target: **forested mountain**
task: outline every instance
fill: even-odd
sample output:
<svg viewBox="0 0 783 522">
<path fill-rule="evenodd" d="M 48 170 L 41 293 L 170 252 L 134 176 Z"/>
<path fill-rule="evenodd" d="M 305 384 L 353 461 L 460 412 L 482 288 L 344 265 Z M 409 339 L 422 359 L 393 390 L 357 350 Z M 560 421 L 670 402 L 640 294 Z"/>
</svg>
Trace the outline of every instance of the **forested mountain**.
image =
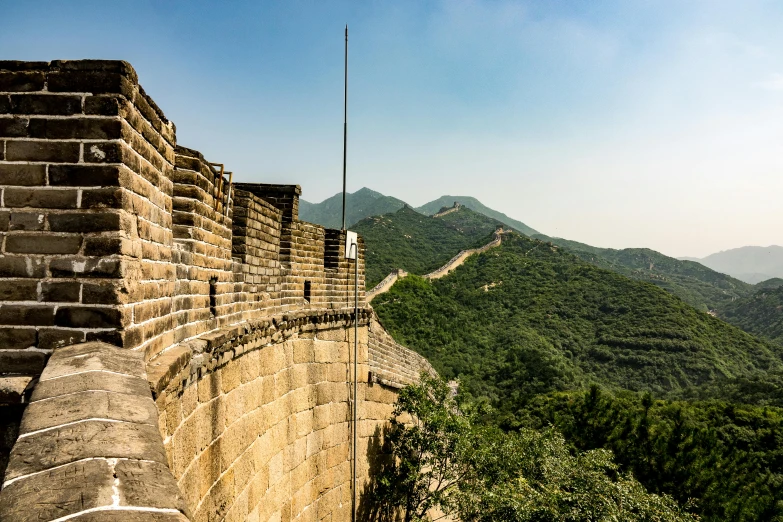
<svg viewBox="0 0 783 522">
<path fill-rule="evenodd" d="M 438 218 L 426 216 L 408 207 L 403 207 L 398 211 L 380 216 L 365 218 L 351 228 L 361 234 L 365 241 L 366 265 L 366 288 L 371 288 L 389 274 L 393 269 L 401 268 L 413 274 L 424 275 L 442 266 L 461 250 L 480 246 L 490 241 L 492 233 L 504 224 L 464 207 Z"/>
<path fill-rule="evenodd" d="M 394 338 L 424 354 L 444 377 L 459 379 L 462 399 L 488 401 L 496 410 L 485 420 L 509 430 L 554 425 L 579 449 L 611 448 L 623 470 L 631 471 L 650 491 L 668 493 L 708 521 L 778 520 L 783 514 L 783 408 L 783 375 L 782 348 L 759 339 L 691 306 L 655 285 L 632 279 L 589 263 L 559 246 L 513 234 L 499 247 L 472 257 L 448 276 L 432 281 L 413 276 L 399 280 L 389 291 L 375 299 L 372 305 Z M 737 403 L 756 403 L 768 406 L 741 405 Z"/>
<path fill-rule="evenodd" d="M 766 289 L 772 289 L 777 288 L 783 285 L 783 278 L 773 278 L 757 283 L 754 287 L 755 290 Z"/>
<path fill-rule="evenodd" d="M 776 287 L 762 288 L 750 296 L 735 300 L 721 308 L 719 316 L 729 322 L 760 337 L 772 340 L 783 346 L 783 284 Z"/>
<path fill-rule="evenodd" d="M 675 259 L 649 249 L 632 248 L 619 250 L 607 248 L 600 248 L 560 238 L 553 238 L 539 234 L 535 237 L 569 249 L 582 259 L 603 268 L 615 271 L 631 278 L 649 282 L 667 290 L 678 296 L 691 305 L 703 311 L 719 309 L 737 298 L 749 295 L 753 291 L 753 286 L 725 274 L 717 272 L 696 262 Z"/>
<path fill-rule="evenodd" d="M 452 207 L 455 202 L 465 206 L 474 211 L 497 220 L 514 229 L 524 234 L 528 235 L 537 234 L 538 232 L 520 221 L 510 218 L 505 214 L 487 207 L 475 198 L 467 196 L 450 196 L 446 195 L 423 205 L 415 210 L 427 215 L 432 215 L 438 212 L 444 207 Z"/>
<path fill-rule="evenodd" d="M 654 392 L 659 394 L 730 377 L 745 376 L 781 366 L 780 350 L 716 318 L 696 310 L 674 296 L 653 285 L 635 281 L 587 263 L 555 246 L 518 235 L 505 239 L 501 247 L 468 259 L 461 267 L 447 277 L 432 282 L 408 276 L 372 304 L 395 339 L 420 351 L 447 377 L 461 377 L 467 392 L 502 400 L 502 408 L 512 408 L 528 395 L 598 382 L 611 387 Z"/>
<path fill-rule="evenodd" d="M 775 277 L 783 277 L 783 246 L 772 245 L 767 247 L 749 246 L 719 252 L 697 260 L 702 264 L 715 270 L 732 276 L 748 283 L 753 284 Z"/>
<path fill-rule="evenodd" d="M 368 216 L 379 215 L 395 211 L 405 206 L 406 203 L 396 198 L 384 195 L 365 187 L 353 193 L 346 194 L 346 226 L 350 226 Z M 328 228 L 342 228 L 342 193 L 338 193 L 333 196 L 319 203 L 312 203 L 299 199 L 299 218 L 304 221 L 319 224 Z"/>
</svg>

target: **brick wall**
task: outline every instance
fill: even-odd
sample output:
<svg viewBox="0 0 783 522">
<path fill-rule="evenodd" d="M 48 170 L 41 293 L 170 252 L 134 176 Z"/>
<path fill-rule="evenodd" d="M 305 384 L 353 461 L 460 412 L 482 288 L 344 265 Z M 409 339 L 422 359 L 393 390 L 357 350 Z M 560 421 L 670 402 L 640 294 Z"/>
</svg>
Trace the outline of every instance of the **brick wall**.
<svg viewBox="0 0 783 522">
<path fill-rule="evenodd" d="M 0 62 L 0 278 L 0 373 L 39 374 L 48 353 L 55 347 L 95 340 L 144 351 L 148 360 L 177 344 L 222 327 L 286 310 L 329 306 L 333 297 L 350 298 L 353 294 L 347 283 L 351 264 L 340 258 L 325 268 L 326 237 L 341 239 L 339 234 L 298 220 L 299 185 L 235 184 L 239 196 L 231 197 L 228 181 L 199 152 L 177 145 L 174 126 L 139 85 L 135 70 L 123 61 L 59 61 L 51 62 Z M 339 253 L 341 246 L 332 244 L 328 248 Z"/>
<path fill-rule="evenodd" d="M 23 520 L 73 508 L 72 498 L 109 510 L 153 507 L 148 515 L 135 511 L 136 520 L 161 520 L 165 511 L 180 521 L 186 511 L 195 520 L 346 520 L 350 519 L 349 448 L 353 330 L 354 274 L 358 270 L 359 300 L 359 472 L 362 488 L 369 479 L 371 454 L 380 448 L 379 436 L 392 411 L 397 387 L 414 379 L 425 365 L 420 357 L 393 342 L 371 318 L 373 312 L 364 303 L 364 242 L 359 238 L 359 261 L 345 260 L 345 233 L 298 221 L 299 186 L 239 184 L 233 187 L 199 152 L 176 145 L 175 128 L 140 87 L 134 70 L 126 62 L 0 62 L 0 386 L 14 379 L 17 400 L 45 391 L 34 384 L 53 349 L 77 369 L 67 379 L 79 393 L 62 391 L 40 398 L 62 409 L 40 404 L 27 411 L 13 451 L 22 456 L 9 465 L 11 480 L 0 493 L 0 517 Z M 167 466 L 134 483 L 129 460 L 161 462 L 156 440 L 149 439 L 148 406 L 139 411 L 121 397 L 91 407 L 96 397 L 111 398 L 131 365 L 144 364 L 154 398 Z M 52 422 L 61 416 L 88 415 L 75 421 L 89 431 L 93 413 L 100 415 L 97 445 Z M 177 492 L 141 485 L 167 479 L 171 472 L 186 502 L 179 502 Z M 144 440 L 129 453 L 125 429 L 145 431 Z M 29 450 L 38 425 L 45 425 L 45 451 Z M 54 357 L 47 381 L 59 380 L 59 357 Z M 40 460 L 40 469 L 30 471 L 28 463 L 49 452 L 57 458 Z M 67 459 L 80 455 L 72 471 L 85 480 L 73 481 Z M 37 494 L 33 510 L 13 507 Z M 138 423 L 138 413 L 144 428 L 114 426 L 125 422 Z M 101 353 L 99 362 L 82 358 L 93 350 Z M 13 438 L 19 421 L 12 419 L 7 431 Z M 26 490 L 21 478 L 29 475 L 33 490 Z M 107 345 L 135 350 L 134 354 Z M 44 476 L 46 488 L 36 486 Z"/>
</svg>

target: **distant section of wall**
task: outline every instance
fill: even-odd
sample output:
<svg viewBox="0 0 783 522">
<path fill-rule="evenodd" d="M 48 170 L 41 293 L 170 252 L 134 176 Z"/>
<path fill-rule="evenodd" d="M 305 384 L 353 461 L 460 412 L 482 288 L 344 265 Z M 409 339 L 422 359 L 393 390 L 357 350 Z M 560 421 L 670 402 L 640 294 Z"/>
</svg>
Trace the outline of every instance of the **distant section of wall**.
<svg viewBox="0 0 783 522">
<path fill-rule="evenodd" d="M 408 275 L 408 272 L 402 269 L 398 269 L 393 271 L 374 287 L 366 293 L 366 300 L 369 302 L 377 295 L 384 293 L 390 289 L 398 279 L 402 278 Z"/>
</svg>

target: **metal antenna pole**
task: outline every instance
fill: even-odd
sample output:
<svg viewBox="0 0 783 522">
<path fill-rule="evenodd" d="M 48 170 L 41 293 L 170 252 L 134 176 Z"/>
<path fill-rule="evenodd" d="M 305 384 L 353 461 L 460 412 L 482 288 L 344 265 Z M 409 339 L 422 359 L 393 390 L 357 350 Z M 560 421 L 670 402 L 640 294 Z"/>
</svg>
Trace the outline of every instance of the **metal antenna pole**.
<svg viewBox="0 0 783 522">
<path fill-rule="evenodd" d="M 358 318 L 358 243 L 354 243 L 355 249 L 354 248 L 355 256 L 354 260 L 355 266 L 354 309 L 354 361 L 353 390 L 354 401 L 353 404 L 353 433 L 352 456 L 352 465 L 353 469 L 352 478 L 353 482 L 352 487 L 353 491 L 352 500 L 352 521 L 356 522 L 357 494 L 357 443 L 358 421 Z"/>
<path fill-rule="evenodd" d="M 348 27 L 346 23 L 345 32 L 345 46 L 344 69 L 344 140 L 343 163 L 343 182 L 342 205 L 342 226 L 341 230 L 346 230 L 346 170 L 347 148 L 347 101 L 348 79 Z"/>
</svg>

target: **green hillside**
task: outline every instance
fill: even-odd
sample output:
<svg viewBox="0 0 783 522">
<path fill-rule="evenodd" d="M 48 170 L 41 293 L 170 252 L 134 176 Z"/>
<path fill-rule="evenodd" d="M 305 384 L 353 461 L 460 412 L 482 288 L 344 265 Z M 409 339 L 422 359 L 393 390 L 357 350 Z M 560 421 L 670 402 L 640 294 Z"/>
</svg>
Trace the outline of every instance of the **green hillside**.
<svg viewBox="0 0 783 522">
<path fill-rule="evenodd" d="M 380 215 L 395 211 L 405 206 L 405 202 L 393 197 L 383 195 L 365 187 L 353 193 L 346 194 L 346 226 L 350 226 L 367 216 Z M 342 228 L 342 193 L 339 193 L 319 203 L 311 203 L 300 199 L 299 206 L 299 218 L 304 221 L 319 224 L 328 228 Z"/>
<path fill-rule="evenodd" d="M 676 295 L 696 308 L 704 311 L 722 308 L 737 298 L 749 295 L 754 287 L 730 276 L 715 271 L 696 262 L 675 259 L 649 249 L 632 248 L 619 250 L 607 248 L 599 248 L 572 241 L 540 235 L 533 236 L 569 249 L 582 259 L 603 268 L 617 272 L 630 278 L 648 282 L 665 289 Z"/>
<path fill-rule="evenodd" d="M 529 235 L 537 234 L 538 232 L 520 221 L 510 218 L 505 214 L 487 207 L 475 198 L 467 196 L 450 196 L 446 195 L 439 198 L 417 208 L 416 210 L 426 215 L 432 215 L 436 213 L 444 207 L 452 207 L 455 202 L 457 202 L 476 212 L 497 220 L 514 229 L 524 234 Z"/>
<path fill-rule="evenodd" d="M 763 288 L 750 296 L 738 299 L 721 308 L 718 315 L 727 321 L 757 336 L 771 340 L 783 346 L 783 285 L 772 288 Z"/>
<path fill-rule="evenodd" d="M 474 396 L 487 396 L 503 411 L 514 411 L 532 395 L 560 389 L 578 388 L 594 381 L 613 388 L 647 391 L 661 394 L 733 377 L 746 376 L 781 366 L 777 348 L 692 307 L 654 285 L 630 279 L 585 262 L 562 249 L 537 240 L 514 236 L 492 251 L 471 258 L 449 276 L 432 282 L 413 277 L 405 278 L 372 303 L 383 322 L 398 341 L 420 351 L 447 378 L 461 378 L 464 390 Z"/>
<path fill-rule="evenodd" d="M 481 246 L 491 240 L 491 235 L 501 223 L 463 207 L 457 211 L 438 218 L 426 216 L 408 207 L 403 207 L 398 211 L 380 216 L 365 218 L 351 228 L 364 237 L 366 248 L 366 287 L 370 289 L 395 269 L 401 268 L 413 274 L 424 275 L 442 266 L 461 250 Z"/>
<path fill-rule="evenodd" d="M 783 278 L 772 278 L 767 280 L 760 282 L 754 285 L 754 290 L 767 289 L 772 289 L 777 288 L 783 285 Z"/>
</svg>

